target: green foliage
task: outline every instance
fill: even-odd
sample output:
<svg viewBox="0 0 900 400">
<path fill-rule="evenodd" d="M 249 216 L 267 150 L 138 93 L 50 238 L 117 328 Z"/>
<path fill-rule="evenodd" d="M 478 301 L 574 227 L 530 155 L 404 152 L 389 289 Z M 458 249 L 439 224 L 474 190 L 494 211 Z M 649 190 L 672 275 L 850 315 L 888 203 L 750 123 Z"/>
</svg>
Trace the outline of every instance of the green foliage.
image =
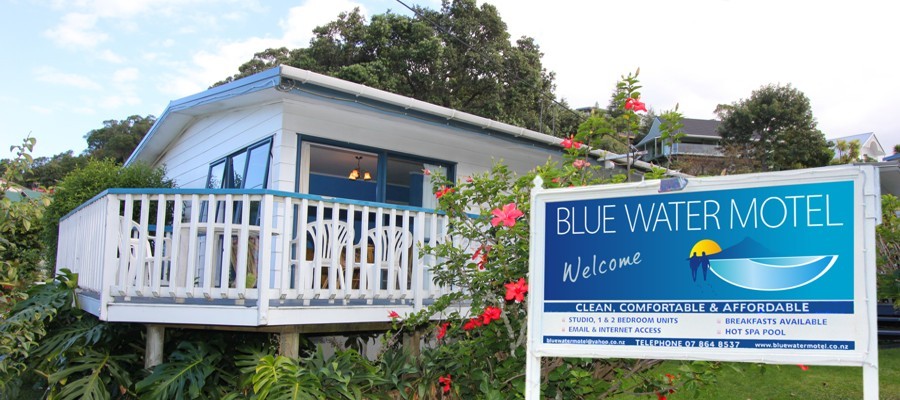
<svg viewBox="0 0 900 400">
<path fill-rule="evenodd" d="M 91 160 L 82 168 L 74 170 L 63 179 L 56 188 L 52 202 L 47 208 L 43 221 L 43 232 L 41 236 L 46 252 L 45 256 L 51 265 L 55 265 L 55 261 L 58 235 L 59 219 L 85 202 L 108 188 L 169 188 L 174 186 L 174 182 L 166 178 L 164 168 L 152 168 L 145 164 L 137 163 L 122 168 L 114 161 L 110 159 L 104 160 Z"/>
<path fill-rule="evenodd" d="M 54 281 L 41 285 L 31 287 L 24 299 L 16 303 L 13 309 L 0 320 L 0 370 L 0 392 L 8 390 L 10 383 L 29 369 L 29 363 L 36 365 L 44 359 L 39 356 L 47 353 L 39 347 L 42 339 L 47 335 L 50 324 L 57 317 L 58 313 L 70 310 L 74 300 L 74 291 L 77 277 L 65 269 Z"/>
<path fill-rule="evenodd" d="M 131 385 L 128 369 L 137 356 L 133 354 L 113 355 L 106 351 L 100 351 L 90 348 L 84 348 L 82 353 L 77 355 L 70 360 L 67 368 L 61 369 L 49 376 L 48 381 L 54 388 L 50 397 L 54 399 L 64 400 L 87 399 L 111 399 L 111 393 L 118 393 Z"/>
<path fill-rule="evenodd" d="M 900 307 L 900 217 L 896 216 L 900 209 L 900 199 L 890 194 L 884 194 L 882 198 L 882 223 L 876 227 L 876 233 L 878 249 L 877 256 L 877 284 L 878 300 L 883 301 L 892 301 L 896 309 Z"/>
<path fill-rule="evenodd" d="M 416 16 L 408 16 L 390 13 L 374 15 L 368 23 L 358 9 L 340 14 L 337 19 L 315 29 L 313 38 L 308 47 L 290 50 L 286 48 L 266 49 L 238 68 L 240 73 L 217 84 L 223 84 L 281 64 L 293 66 L 328 75 L 451 108 L 548 133 L 573 131 L 580 117 L 565 106 L 554 103 L 554 75 L 542 68 L 540 47 L 531 38 L 523 37 L 511 42 L 507 28 L 495 7 L 488 4 L 478 5 L 475 0 L 444 1 L 439 11 L 416 7 Z"/>
<path fill-rule="evenodd" d="M 763 170 L 783 170 L 823 166 L 829 163 L 833 155 L 813 116 L 809 99 L 800 91 L 790 86 L 767 85 L 753 92 L 750 97 L 728 105 L 720 104 L 715 111 L 722 122 L 719 128 L 723 145 L 730 152 L 729 156 L 753 160 L 755 165 Z"/>
<path fill-rule="evenodd" d="M 104 127 L 92 130 L 85 135 L 88 144 L 85 154 L 96 159 L 105 159 L 109 158 L 119 163 L 124 162 L 137 146 L 156 121 L 153 115 L 142 117 L 138 115 L 132 115 L 123 120 L 107 120 L 103 122 Z"/>
<path fill-rule="evenodd" d="M 21 190 L 22 186 L 18 184 L 29 171 L 33 160 L 31 155 L 36 139 L 30 137 L 23 140 L 21 145 L 10 147 L 17 157 L 8 161 L 2 175 L 0 175 L 0 319 L 6 318 L 8 310 L 18 301 L 25 298 L 24 290 L 43 277 L 39 268 L 41 247 L 38 235 L 40 231 L 40 220 L 49 201 L 46 197 L 36 198 L 24 197 L 16 202 L 6 196 L 7 191 Z"/>
<path fill-rule="evenodd" d="M 230 377 L 219 376 L 221 371 L 216 367 L 223 357 L 222 350 L 225 346 L 215 347 L 206 342 L 180 342 L 177 349 L 172 353 L 168 362 L 159 365 L 154 368 L 152 374 L 137 383 L 136 390 L 141 398 L 152 399 L 209 399 L 220 398 L 223 394 L 218 392 L 217 387 L 220 383 L 219 379 L 230 379 Z"/>
</svg>

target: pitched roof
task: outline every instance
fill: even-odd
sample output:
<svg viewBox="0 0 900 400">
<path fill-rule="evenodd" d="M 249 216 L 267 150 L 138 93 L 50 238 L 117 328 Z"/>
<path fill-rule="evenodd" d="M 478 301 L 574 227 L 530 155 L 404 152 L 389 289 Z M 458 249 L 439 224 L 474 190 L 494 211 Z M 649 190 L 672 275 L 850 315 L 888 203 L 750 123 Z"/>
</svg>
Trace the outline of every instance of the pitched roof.
<svg viewBox="0 0 900 400">
<path fill-rule="evenodd" d="M 683 133 L 688 136 L 694 136 L 716 138 L 721 137 L 717 131 L 720 121 L 714 120 L 707 120 L 688 118 L 682 118 L 681 122 L 683 126 L 677 133 Z M 654 121 L 649 132 L 636 146 L 640 146 L 662 135 L 659 128 L 661 121 L 658 116 Z"/>
<path fill-rule="evenodd" d="M 848 142 L 848 143 L 854 140 L 858 140 L 861 145 L 863 145 L 874 136 L 874 132 L 867 132 L 869 133 L 864 133 L 846 136 L 829 139 L 827 141 L 833 142 L 837 142 L 838 140 L 842 140 Z"/>
<path fill-rule="evenodd" d="M 431 120 L 490 135 L 499 135 L 541 146 L 557 147 L 563 139 L 538 132 L 381 90 L 290 66 L 279 66 L 274 68 L 171 102 L 125 163 L 127 165 L 139 160 L 153 162 L 164 153 L 169 143 L 177 137 L 195 118 L 208 113 L 264 102 L 277 101 L 299 95 L 308 95 L 326 99 L 351 101 L 358 104 L 373 106 L 384 112 L 392 112 L 424 120 Z M 621 163 L 626 156 L 596 149 L 593 154 L 601 159 Z M 632 161 L 632 165 L 643 170 L 650 170 L 651 164 L 640 161 Z"/>
</svg>

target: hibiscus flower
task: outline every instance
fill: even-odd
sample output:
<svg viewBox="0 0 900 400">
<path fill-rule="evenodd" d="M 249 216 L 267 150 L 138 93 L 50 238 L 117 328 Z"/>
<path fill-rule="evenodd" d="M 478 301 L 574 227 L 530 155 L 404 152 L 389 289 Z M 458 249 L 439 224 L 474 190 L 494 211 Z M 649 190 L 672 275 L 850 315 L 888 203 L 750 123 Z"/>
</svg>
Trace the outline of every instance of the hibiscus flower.
<svg viewBox="0 0 900 400">
<path fill-rule="evenodd" d="M 502 209 L 496 209 L 492 210 L 493 217 L 491 221 L 492 226 L 496 227 L 501 224 L 507 227 L 512 227 L 516 224 L 516 219 L 524 215 L 522 211 L 517 209 L 516 203 L 510 203 L 503 206 Z"/>
</svg>

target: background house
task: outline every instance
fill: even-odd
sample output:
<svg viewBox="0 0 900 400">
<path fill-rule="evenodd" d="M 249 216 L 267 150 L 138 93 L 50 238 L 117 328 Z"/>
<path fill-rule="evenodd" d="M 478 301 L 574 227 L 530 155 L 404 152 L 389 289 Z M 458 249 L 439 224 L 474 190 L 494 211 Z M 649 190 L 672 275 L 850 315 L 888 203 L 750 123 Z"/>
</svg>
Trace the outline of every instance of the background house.
<svg viewBox="0 0 900 400">
<path fill-rule="evenodd" d="M 859 141 L 859 154 L 855 161 L 866 161 L 873 162 L 879 160 L 887 154 L 874 133 L 865 133 L 828 139 L 832 149 L 835 152 L 834 159 L 838 160 L 844 152 L 846 157 L 846 151 L 839 151 L 836 147 L 837 143 L 841 141 L 848 143 L 855 141 Z"/>
</svg>

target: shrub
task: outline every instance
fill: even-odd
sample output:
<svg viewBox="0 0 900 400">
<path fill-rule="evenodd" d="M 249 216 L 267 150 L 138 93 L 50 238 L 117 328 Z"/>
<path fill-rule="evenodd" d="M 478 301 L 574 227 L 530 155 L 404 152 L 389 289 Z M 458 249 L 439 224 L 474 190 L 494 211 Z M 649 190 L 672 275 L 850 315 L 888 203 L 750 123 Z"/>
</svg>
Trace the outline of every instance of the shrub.
<svg viewBox="0 0 900 400">
<path fill-rule="evenodd" d="M 55 189 L 52 201 L 44 216 L 44 229 L 42 235 L 42 241 L 46 250 L 45 255 L 50 267 L 55 266 L 59 221 L 65 215 L 104 190 L 112 188 L 169 188 L 174 187 L 174 182 L 165 177 L 165 168 L 154 168 L 142 163 L 138 163 L 122 167 L 112 160 L 91 160 L 82 168 L 77 169 L 68 174 Z"/>
</svg>

